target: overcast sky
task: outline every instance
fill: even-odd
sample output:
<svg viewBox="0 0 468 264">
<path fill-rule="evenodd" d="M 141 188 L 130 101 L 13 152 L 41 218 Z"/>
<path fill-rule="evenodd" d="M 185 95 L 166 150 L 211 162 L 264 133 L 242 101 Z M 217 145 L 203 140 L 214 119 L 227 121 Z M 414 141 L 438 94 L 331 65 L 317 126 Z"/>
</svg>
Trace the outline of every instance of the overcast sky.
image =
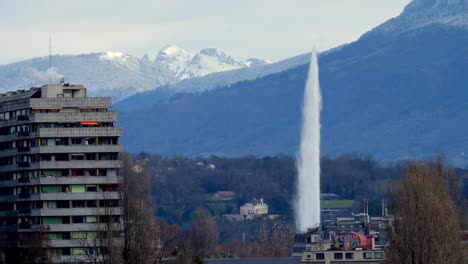
<svg viewBox="0 0 468 264">
<path fill-rule="evenodd" d="M 73 54 L 106 51 L 119 51 L 138 56 L 148 54 L 152 60 L 159 50 L 167 44 L 175 44 L 193 53 L 204 47 L 216 47 L 237 58 L 259 57 L 276 61 L 309 51 L 315 46 L 321 51 L 355 40 L 362 34 L 388 19 L 398 15 L 411 0 L 232 0 L 163 0 L 136 0 L 130 1 L 108 0 L 30 0 L 0 1 L 0 29 L 1 43 L 0 65 L 38 56 L 48 55 L 48 37 L 52 36 L 53 54 Z"/>
</svg>

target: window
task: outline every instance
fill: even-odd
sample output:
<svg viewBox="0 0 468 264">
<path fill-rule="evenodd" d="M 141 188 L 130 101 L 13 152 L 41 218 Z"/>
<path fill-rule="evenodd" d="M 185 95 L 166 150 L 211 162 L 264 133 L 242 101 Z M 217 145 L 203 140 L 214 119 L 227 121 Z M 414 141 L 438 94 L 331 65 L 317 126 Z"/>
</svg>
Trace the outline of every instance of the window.
<svg viewBox="0 0 468 264">
<path fill-rule="evenodd" d="M 86 223 L 96 223 L 97 221 L 97 217 L 95 216 L 86 216 Z"/>
<path fill-rule="evenodd" d="M 374 254 L 374 258 L 379 259 L 383 259 L 384 257 L 383 252 L 375 252 Z"/>
<path fill-rule="evenodd" d="M 72 248 L 71 251 L 71 255 L 86 255 L 86 253 L 85 248 Z"/>
<path fill-rule="evenodd" d="M 343 254 L 341 253 L 335 253 L 334 255 L 334 259 L 343 259 Z"/>
<path fill-rule="evenodd" d="M 86 232 L 72 232 L 71 234 L 71 238 L 74 239 L 82 239 L 86 238 Z"/>
<path fill-rule="evenodd" d="M 84 223 L 84 217 L 82 216 L 72 216 L 72 223 Z"/>
<path fill-rule="evenodd" d="M 345 258 L 348 259 L 354 259 L 354 253 L 345 253 Z"/>
<path fill-rule="evenodd" d="M 86 192 L 97 192 L 97 185 L 86 185 Z"/>
<path fill-rule="evenodd" d="M 316 253 L 316 260 L 324 260 L 325 258 L 325 257 L 324 253 Z"/>
<path fill-rule="evenodd" d="M 372 252 L 363 252 L 363 258 L 366 259 L 372 259 Z"/>
<path fill-rule="evenodd" d="M 81 208 L 85 207 L 85 201 L 72 201 L 72 207 L 75 208 Z"/>
</svg>

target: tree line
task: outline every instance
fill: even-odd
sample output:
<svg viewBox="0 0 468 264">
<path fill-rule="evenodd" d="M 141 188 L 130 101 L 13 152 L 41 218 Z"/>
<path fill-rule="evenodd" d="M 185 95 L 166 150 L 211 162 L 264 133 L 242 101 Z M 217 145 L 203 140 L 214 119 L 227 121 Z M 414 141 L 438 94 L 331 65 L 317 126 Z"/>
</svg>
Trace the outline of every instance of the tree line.
<svg viewBox="0 0 468 264">
<path fill-rule="evenodd" d="M 213 156 L 201 158 L 191 158 L 180 156 L 170 158 L 142 153 L 135 158 L 148 166 L 152 180 L 153 188 L 153 195 L 157 204 L 156 215 L 167 222 L 182 225 L 189 222 L 196 208 L 204 207 L 207 195 L 226 190 L 236 192 L 238 206 L 254 198 L 263 198 L 268 204 L 271 213 L 282 215 L 293 224 L 293 208 L 297 179 L 296 165 L 294 157 L 283 155 L 260 157 L 250 156 L 230 158 Z M 382 164 L 369 157 L 356 155 L 345 155 L 335 158 L 321 158 L 321 193 L 334 193 L 345 199 L 360 201 L 366 199 L 370 204 L 370 212 L 374 214 L 380 212 L 381 200 L 386 197 L 388 183 L 398 177 L 402 169 L 402 164 Z M 363 208 L 357 203 L 356 208 Z M 235 212 L 238 208 L 231 208 Z"/>
</svg>

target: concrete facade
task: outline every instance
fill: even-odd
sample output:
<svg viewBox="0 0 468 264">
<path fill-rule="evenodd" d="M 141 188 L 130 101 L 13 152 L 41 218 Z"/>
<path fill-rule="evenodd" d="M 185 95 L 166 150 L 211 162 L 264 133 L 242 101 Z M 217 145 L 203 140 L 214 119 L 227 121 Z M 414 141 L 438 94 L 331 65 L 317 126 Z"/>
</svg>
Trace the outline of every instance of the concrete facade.
<svg viewBox="0 0 468 264">
<path fill-rule="evenodd" d="M 27 236 L 39 231 L 46 234 L 48 242 L 48 253 L 55 262 L 77 260 L 87 262 L 87 254 L 100 254 L 100 243 L 92 243 L 103 226 L 121 226 L 121 196 L 118 189 L 120 183 L 118 154 L 122 149 L 119 143 L 121 128 L 113 127 L 117 117 L 115 113 L 109 111 L 111 104 L 111 98 L 86 98 L 86 89 L 80 85 L 58 84 L 39 87 L 0 94 L 0 231 L 3 235 L 0 245 L 0 257 L 11 263 L 15 261 L 10 253 L 21 252 Z"/>
</svg>

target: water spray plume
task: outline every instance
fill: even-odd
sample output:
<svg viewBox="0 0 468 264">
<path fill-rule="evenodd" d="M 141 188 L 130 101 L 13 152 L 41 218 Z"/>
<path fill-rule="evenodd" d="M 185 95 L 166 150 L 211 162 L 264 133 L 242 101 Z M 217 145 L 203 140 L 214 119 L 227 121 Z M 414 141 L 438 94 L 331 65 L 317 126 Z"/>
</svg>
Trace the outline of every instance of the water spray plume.
<svg viewBox="0 0 468 264">
<path fill-rule="evenodd" d="M 301 136 L 300 155 L 297 162 L 298 178 L 296 209 L 296 227 L 298 231 L 305 232 L 309 228 L 320 226 L 320 114 L 322 106 L 321 103 L 321 95 L 319 81 L 319 75 L 317 54 L 314 48 L 311 57 L 309 71 L 304 94 L 303 113 L 303 124 Z"/>
</svg>

